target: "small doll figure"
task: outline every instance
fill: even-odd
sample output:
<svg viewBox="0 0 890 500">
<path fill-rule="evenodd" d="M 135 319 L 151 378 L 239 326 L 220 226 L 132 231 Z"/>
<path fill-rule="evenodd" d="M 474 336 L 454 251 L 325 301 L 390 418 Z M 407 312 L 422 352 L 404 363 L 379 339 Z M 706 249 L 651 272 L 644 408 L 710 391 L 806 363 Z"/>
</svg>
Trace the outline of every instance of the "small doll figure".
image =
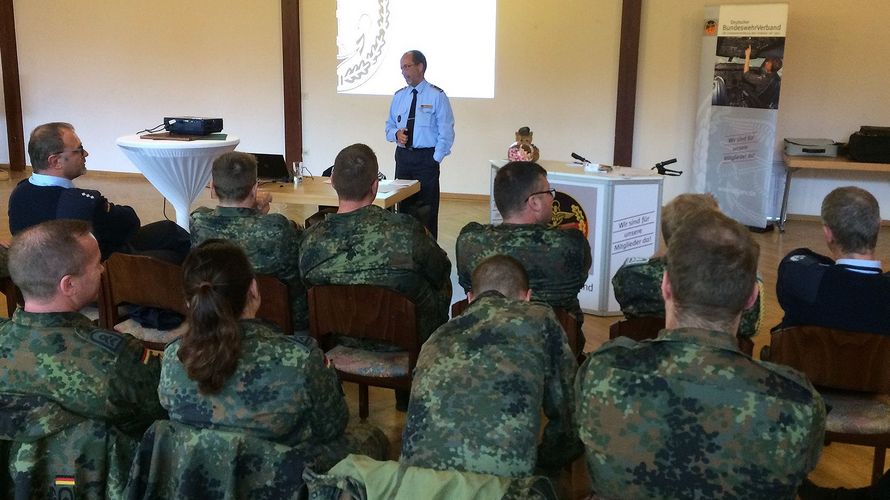
<svg viewBox="0 0 890 500">
<path fill-rule="evenodd" d="M 509 147 L 507 157 L 509 161 L 537 161 L 540 155 L 539 150 L 532 142 L 533 138 L 533 133 L 528 126 L 520 128 L 515 134 L 515 142 Z"/>
</svg>

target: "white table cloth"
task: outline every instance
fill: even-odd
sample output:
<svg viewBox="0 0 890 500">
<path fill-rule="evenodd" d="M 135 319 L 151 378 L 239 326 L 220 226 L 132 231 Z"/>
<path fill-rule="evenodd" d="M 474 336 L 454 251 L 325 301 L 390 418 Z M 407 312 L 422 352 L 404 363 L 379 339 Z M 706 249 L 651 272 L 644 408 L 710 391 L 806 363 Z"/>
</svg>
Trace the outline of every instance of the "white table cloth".
<svg viewBox="0 0 890 500">
<path fill-rule="evenodd" d="M 225 140 L 205 140 L 183 141 L 141 139 L 139 135 L 129 135 L 118 138 L 116 142 L 128 158 L 145 176 L 149 181 L 174 207 L 176 212 L 177 224 L 189 231 L 190 204 L 198 197 L 210 179 L 212 163 L 221 154 L 234 150 L 240 141 L 238 137 L 228 134 Z"/>
</svg>

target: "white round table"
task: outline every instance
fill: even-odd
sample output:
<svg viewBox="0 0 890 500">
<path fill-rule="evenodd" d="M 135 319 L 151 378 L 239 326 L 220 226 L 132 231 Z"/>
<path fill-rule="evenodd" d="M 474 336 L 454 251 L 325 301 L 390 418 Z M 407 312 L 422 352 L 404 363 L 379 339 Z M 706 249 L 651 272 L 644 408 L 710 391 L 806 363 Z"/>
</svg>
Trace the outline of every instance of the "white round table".
<svg viewBox="0 0 890 500">
<path fill-rule="evenodd" d="M 129 135 L 118 138 L 116 143 L 124 152 L 129 160 L 140 170 L 149 181 L 174 207 L 176 212 L 177 224 L 189 231 L 190 205 L 200 194 L 210 179 L 212 163 L 221 154 L 234 150 L 240 141 L 238 137 L 228 134 L 225 140 L 205 140 L 183 141 L 141 139 L 139 135 Z"/>
</svg>

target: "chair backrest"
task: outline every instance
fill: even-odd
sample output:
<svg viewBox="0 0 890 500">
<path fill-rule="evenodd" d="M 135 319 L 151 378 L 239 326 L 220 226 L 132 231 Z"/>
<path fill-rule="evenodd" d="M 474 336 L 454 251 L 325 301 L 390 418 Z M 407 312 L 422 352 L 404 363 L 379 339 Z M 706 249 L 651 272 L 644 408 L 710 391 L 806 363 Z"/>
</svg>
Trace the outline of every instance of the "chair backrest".
<svg viewBox="0 0 890 500">
<path fill-rule="evenodd" d="M 582 354 L 583 344 L 579 345 L 580 331 L 580 327 L 574 315 L 563 308 L 554 307 L 553 310 L 558 321 L 561 325 L 566 335 L 567 341 L 571 350 L 577 358 Z M 463 313 L 470 305 L 467 297 L 451 305 L 451 318 L 456 317 Z"/>
<path fill-rule="evenodd" d="M 383 287 L 370 285 L 323 285 L 311 287 L 308 292 L 310 327 L 311 333 L 325 350 L 331 347 L 331 336 L 336 334 L 385 342 L 399 347 L 411 353 L 411 368 L 416 362 L 416 356 L 419 351 L 420 343 L 416 327 L 415 305 L 411 299 L 400 293 Z"/>
<path fill-rule="evenodd" d="M 293 333 L 293 327 L 290 296 L 287 285 L 279 279 L 271 275 L 257 274 L 256 278 L 261 298 L 261 304 L 255 316 L 272 322 L 279 326 L 284 333 L 289 335 Z"/>
<path fill-rule="evenodd" d="M 186 315 L 186 308 L 181 267 L 149 256 L 114 253 L 105 262 L 105 271 L 102 276 L 102 285 L 99 303 L 99 321 L 101 328 L 112 329 L 120 320 L 117 305 L 125 303 L 171 310 Z"/>
<path fill-rule="evenodd" d="M 610 325 L 609 338 L 614 339 L 621 336 L 627 337 L 635 341 L 639 341 L 656 338 L 659 331 L 665 327 L 665 319 L 657 317 L 639 317 L 623 319 L 618 321 Z"/>
<path fill-rule="evenodd" d="M 790 366 L 804 373 L 814 385 L 829 388 L 886 394 L 890 394 L 890 336 L 871 333 L 853 332 L 814 326 L 797 326 L 780 329 L 771 334 L 770 361 Z"/>
<path fill-rule="evenodd" d="M 17 307 L 24 304 L 23 296 L 19 288 L 15 284 L 9 276 L 0 278 L 0 293 L 5 294 L 7 309 L 7 317 L 11 318 Z"/>
</svg>

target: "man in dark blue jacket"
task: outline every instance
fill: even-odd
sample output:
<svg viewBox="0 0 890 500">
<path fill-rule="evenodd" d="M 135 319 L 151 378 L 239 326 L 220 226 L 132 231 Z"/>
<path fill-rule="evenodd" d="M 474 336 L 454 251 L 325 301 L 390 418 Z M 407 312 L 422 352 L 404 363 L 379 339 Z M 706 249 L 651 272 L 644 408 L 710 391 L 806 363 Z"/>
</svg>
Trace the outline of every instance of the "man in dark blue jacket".
<svg viewBox="0 0 890 500">
<path fill-rule="evenodd" d="M 881 262 L 874 257 L 881 220 L 878 202 L 868 191 L 852 186 L 834 189 L 823 201 L 821 211 L 823 231 L 831 257 L 823 256 L 803 247 L 790 252 L 779 265 L 777 281 L 777 298 L 786 315 L 779 326 L 814 325 L 851 331 L 890 334 L 890 275 L 882 273 Z"/>
<path fill-rule="evenodd" d="M 86 157 L 90 155 L 84 148 L 72 125 L 68 123 L 54 122 L 38 126 L 31 134 L 28 147 L 33 170 L 32 176 L 20 182 L 10 195 L 8 212 L 10 229 L 13 235 L 27 228 L 45 221 L 57 219 L 72 219 L 88 221 L 92 224 L 92 231 L 99 243 L 103 260 L 116 251 L 151 255 L 179 264 L 189 252 L 190 242 L 188 234 L 171 221 L 160 221 L 141 227 L 140 219 L 132 207 L 112 203 L 96 190 L 81 189 L 74 186 L 73 180 L 86 173 Z"/>
</svg>

